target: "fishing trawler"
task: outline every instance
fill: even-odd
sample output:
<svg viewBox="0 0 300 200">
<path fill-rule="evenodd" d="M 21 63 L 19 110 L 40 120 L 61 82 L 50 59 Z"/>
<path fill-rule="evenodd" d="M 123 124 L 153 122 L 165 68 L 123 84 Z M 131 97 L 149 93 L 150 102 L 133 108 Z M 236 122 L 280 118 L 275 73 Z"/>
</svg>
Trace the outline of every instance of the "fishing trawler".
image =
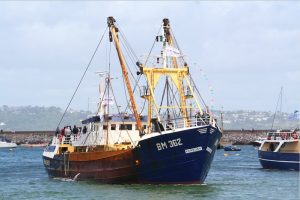
<svg viewBox="0 0 300 200">
<path fill-rule="evenodd" d="M 147 59 L 144 64 L 137 62 L 139 68 L 138 75 L 142 75 L 145 79 L 145 84 L 141 92 L 141 97 L 145 99 L 148 105 L 147 114 L 148 117 L 146 129 L 139 127 L 141 137 L 137 145 L 133 150 L 136 164 L 137 178 L 140 183 L 163 184 L 178 184 L 203 183 L 207 175 L 222 133 L 209 109 L 204 110 L 199 99 L 203 100 L 191 76 L 188 65 L 185 61 L 183 56 L 175 39 L 168 19 L 163 19 L 161 30 L 161 35 L 156 36 L 156 43 L 162 44 L 158 56 L 154 56 L 154 61 L 151 67 L 147 67 Z M 115 40 L 116 38 L 115 32 L 118 30 L 114 23 L 114 19 L 110 18 L 108 23 Z M 140 126 L 138 120 L 136 125 Z"/>
<path fill-rule="evenodd" d="M 189 68 L 177 46 L 171 31 L 168 18 L 163 20 L 162 29 L 163 35 L 156 36 L 156 42 L 161 41 L 163 45 L 160 51 L 160 55 L 155 58 L 157 64 L 147 68 L 147 59 L 144 64 L 137 62 L 138 70 L 133 89 L 130 79 L 133 75 L 129 73 L 126 60 L 121 49 L 120 40 L 123 36 L 116 24 L 114 17 L 108 17 L 109 41 L 115 45 L 120 64 L 125 87 L 129 97 L 128 106 L 132 114 L 123 113 L 118 111 L 117 115 L 110 114 L 109 109 L 110 103 L 105 103 L 104 99 L 110 99 L 109 93 L 116 99 L 112 90 L 110 74 L 106 79 L 106 88 L 98 108 L 101 112 L 82 121 L 82 131 L 75 135 L 62 134 L 54 136 L 52 141 L 43 154 L 44 165 L 50 177 L 59 177 L 80 180 L 93 179 L 101 182 L 118 183 L 132 182 L 161 184 L 176 183 L 202 183 L 205 179 L 209 170 L 216 149 L 222 134 L 212 114 L 207 107 L 202 106 L 198 98 L 202 99 L 189 72 Z M 148 103 L 147 115 L 139 112 L 134 93 L 137 87 L 140 92 L 141 99 Z M 163 89 L 158 85 L 160 77 L 164 77 Z M 144 80 L 145 86 L 138 85 L 142 76 Z M 162 98 L 160 104 L 157 103 L 157 96 Z M 131 47 L 125 49 L 127 53 L 132 51 Z"/>
<path fill-rule="evenodd" d="M 291 170 L 295 170 L 299 171 L 300 165 L 300 137 L 299 130 L 287 131 L 283 131 L 277 130 L 279 131 L 272 131 L 267 134 L 267 138 L 263 141 L 258 151 L 258 157 L 261 164 L 263 168 L 270 169 Z"/>
<path fill-rule="evenodd" d="M 139 114 L 134 106 L 134 115 L 124 112 L 120 112 L 111 82 L 110 70 L 105 76 L 105 84 L 100 84 L 100 102 L 96 114 L 89 117 L 82 121 L 82 127 L 76 129 L 72 133 L 70 127 L 64 127 L 60 133 L 57 131 L 51 142 L 45 149 L 43 153 L 43 162 L 48 175 L 51 177 L 65 178 L 75 180 L 92 180 L 105 183 L 133 183 L 137 181 L 136 174 L 136 167 L 133 150 L 140 138 L 140 130 L 136 128 L 138 121 L 140 129 L 145 129 L 147 117 Z M 126 83 L 129 83 L 128 75 L 126 68 L 125 61 L 121 50 L 119 41 L 115 34 L 114 36 L 115 44 L 123 74 Z M 118 114 L 111 114 L 109 109 L 112 102 L 114 102 L 118 110 Z M 132 90 L 130 84 L 126 84 L 130 97 L 133 102 Z M 112 42 L 112 34 L 110 30 L 109 35 L 109 41 Z M 73 96 L 77 93 L 75 89 Z M 103 76 L 103 72 L 100 72 L 101 76 Z"/>
<path fill-rule="evenodd" d="M 100 104 L 100 112 L 83 120 L 81 130 L 77 133 L 68 134 L 66 128 L 61 131 L 65 133 L 60 133 L 53 137 L 52 141 L 45 149 L 43 153 L 43 163 L 50 177 L 66 178 L 76 180 L 92 180 L 105 183 L 128 183 L 136 182 L 135 162 L 132 149 L 135 145 L 134 141 L 136 142 L 139 138 L 139 133 L 135 127 L 136 122 L 132 114 L 123 113 L 117 114 L 108 114 L 108 108 L 109 102 L 102 100 Z M 147 116 L 141 116 L 142 124 L 146 124 Z M 106 79 L 106 88 L 107 92 L 110 84 L 108 76 Z M 107 93 L 102 93 L 103 99 L 108 99 Z"/>
</svg>

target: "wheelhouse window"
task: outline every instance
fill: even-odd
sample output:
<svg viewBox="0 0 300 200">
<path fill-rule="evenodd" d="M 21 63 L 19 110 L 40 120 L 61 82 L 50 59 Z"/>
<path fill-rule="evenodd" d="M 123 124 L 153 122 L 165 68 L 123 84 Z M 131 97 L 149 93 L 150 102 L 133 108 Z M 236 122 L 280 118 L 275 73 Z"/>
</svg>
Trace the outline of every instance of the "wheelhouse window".
<svg viewBox="0 0 300 200">
<path fill-rule="evenodd" d="M 127 124 L 127 130 L 132 130 L 132 124 Z"/>
<path fill-rule="evenodd" d="M 116 124 L 111 124 L 111 130 L 116 130 Z"/>
<path fill-rule="evenodd" d="M 148 125 L 143 125 L 143 129 L 146 130 L 147 126 Z M 135 126 L 135 130 L 138 130 L 138 127 L 136 123 Z"/>
<path fill-rule="evenodd" d="M 107 130 L 108 128 L 108 126 L 107 125 L 103 125 L 103 130 Z"/>
<path fill-rule="evenodd" d="M 120 124 L 119 130 L 132 130 L 132 124 Z"/>
</svg>

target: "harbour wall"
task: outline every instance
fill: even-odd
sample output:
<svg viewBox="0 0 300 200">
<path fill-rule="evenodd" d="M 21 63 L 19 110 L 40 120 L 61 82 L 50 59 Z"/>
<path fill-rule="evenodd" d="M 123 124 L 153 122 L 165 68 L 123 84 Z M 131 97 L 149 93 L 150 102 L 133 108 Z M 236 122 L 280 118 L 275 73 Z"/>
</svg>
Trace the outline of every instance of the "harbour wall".
<svg viewBox="0 0 300 200">
<path fill-rule="evenodd" d="M 53 131 L 23 131 L 7 132 L 3 131 L 5 132 L 0 132 L 0 136 L 2 136 L 9 140 L 18 144 L 24 144 L 28 143 L 31 144 L 48 143 L 51 139 L 55 132 Z"/>
<path fill-rule="evenodd" d="M 49 142 L 54 134 L 54 131 L 23 131 L 7 132 L 3 131 L 5 132 L 0 132 L 0 136 L 3 136 L 8 139 L 18 144 L 25 144 L 27 143 L 32 144 L 45 143 Z M 264 137 L 267 130 L 224 130 L 222 139 L 221 140 L 221 145 L 234 144 L 252 144 L 250 143 L 254 141 L 259 137 Z"/>
</svg>

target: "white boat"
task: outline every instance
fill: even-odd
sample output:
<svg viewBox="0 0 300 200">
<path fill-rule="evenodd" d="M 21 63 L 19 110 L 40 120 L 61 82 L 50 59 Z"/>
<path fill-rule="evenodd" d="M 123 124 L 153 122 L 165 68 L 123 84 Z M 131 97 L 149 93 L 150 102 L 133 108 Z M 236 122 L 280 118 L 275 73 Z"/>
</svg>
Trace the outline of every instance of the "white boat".
<svg viewBox="0 0 300 200">
<path fill-rule="evenodd" d="M 272 131 L 267 134 L 267 139 L 263 141 L 258 151 L 258 157 L 261 164 L 263 168 L 268 169 L 292 170 L 299 171 L 300 167 L 300 141 L 299 137 L 300 135 L 299 130 L 293 130 L 291 131 L 280 131 L 272 132 Z"/>
<path fill-rule="evenodd" d="M 0 137 L 0 148 L 16 148 L 17 146 L 17 144 L 9 141 L 3 137 Z"/>
</svg>

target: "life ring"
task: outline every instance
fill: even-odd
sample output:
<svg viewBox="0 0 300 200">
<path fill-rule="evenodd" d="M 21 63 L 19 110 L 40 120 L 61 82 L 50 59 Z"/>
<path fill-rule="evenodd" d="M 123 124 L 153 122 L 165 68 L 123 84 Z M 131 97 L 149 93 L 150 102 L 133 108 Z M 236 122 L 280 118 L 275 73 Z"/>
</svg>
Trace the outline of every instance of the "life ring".
<svg viewBox="0 0 300 200">
<path fill-rule="evenodd" d="M 293 138 L 296 139 L 298 139 L 298 135 L 297 132 L 294 132 L 293 134 Z"/>
<path fill-rule="evenodd" d="M 59 143 L 61 143 L 63 138 L 63 135 L 60 135 L 59 138 Z"/>
</svg>

